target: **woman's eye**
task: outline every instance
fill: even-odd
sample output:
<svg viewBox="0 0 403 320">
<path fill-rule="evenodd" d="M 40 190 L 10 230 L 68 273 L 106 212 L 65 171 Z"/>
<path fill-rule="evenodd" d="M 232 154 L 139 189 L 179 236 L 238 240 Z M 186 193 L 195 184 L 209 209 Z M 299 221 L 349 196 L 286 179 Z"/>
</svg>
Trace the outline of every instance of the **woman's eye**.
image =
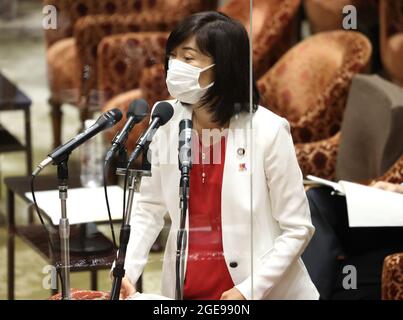
<svg viewBox="0 0 403 320">
<path fill-rule="evenodd" d="M 185 59 L 184 57 L 185 61 L 191 61 L 194 59 L 191 57 L 185 57 Z"/>
</svg>

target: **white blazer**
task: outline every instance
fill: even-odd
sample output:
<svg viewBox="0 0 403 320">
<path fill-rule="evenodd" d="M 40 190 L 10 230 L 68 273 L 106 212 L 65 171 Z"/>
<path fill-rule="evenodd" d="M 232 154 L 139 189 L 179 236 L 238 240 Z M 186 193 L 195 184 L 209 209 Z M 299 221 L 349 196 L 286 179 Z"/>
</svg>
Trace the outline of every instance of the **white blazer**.
<svg viewBox="0 0 403 320">
<path fill-rule="evenodd" d="M 221 209 L 222 219 L 222 237 L 225 260 L 232 279 L 237 289 L 248 299 L 318 299 L 319 295 L 300 257 L 314 232 L 307 200 L 303 186 L 302 175 L 297 162 L 288 122 L 265 108 L 260 106 L 252 117 L 252 131 L 248 131 L 251 116 L 247 112 L 231 117 L 226 145 L 226 153 L 223 176 Z M 126 275 L 132 283 L 136 282 L 141 274 L 146 263 L 150 249 L 164 225 L 164 215 L 168 212 L 172 222 L 165 251 L 162 274 L 162 295 L 175 298 L 175 257 L 177 232 L 180 220 L 179 200 L 178 135 L 180 120 L 186 118 L 191 119 L 192 112 L 191 107 L 183 106 L 178 100 L 169 100 L 174 109 L 174 115 L 167 124 L 159 128 L 150 145 L 152 152 L 152 177 L 142 177 L 139 199 L 132 214 L 131 224 L 132 228 L 125 263 Z M 239 147 L 245 150 L 245 155 L 238 154 Z M 188 229 L 188 218 L 185 225 Z M 246 166 L 246 170 L 239 169 Z"/>
</svg>

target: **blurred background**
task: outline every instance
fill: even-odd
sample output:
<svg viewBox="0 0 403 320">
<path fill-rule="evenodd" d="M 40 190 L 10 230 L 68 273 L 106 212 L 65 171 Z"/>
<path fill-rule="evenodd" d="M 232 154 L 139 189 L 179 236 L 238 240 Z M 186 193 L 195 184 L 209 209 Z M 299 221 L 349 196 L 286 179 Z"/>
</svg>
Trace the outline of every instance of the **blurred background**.
<svg viewBox="0 0 403 320">
<path fill-rule="evenodd" d="M 170 30 L 185 16 L 198 11 L 219 10 L 242 22 L 253 39 L 253 69 L 261 96 L 261 105 L 286 118 L 290 123 L 298 160 L 304 175 L 312 174 L 333 181 L 343 179 L 367 184 L 377 180 L 402 183 L 403 152 L 403 0 L 254 0 L 252 15 L 253 28 L 250 33 L 249 0 L 239 0 L 0 0 L 0 143 L 4 145 L 0 154 L 0 299 L 7 299 L 7 189 L 6 178 L 26 176 L 52 149 L 76 135 L 85 126 L 85 120 L 97 117 L 99 113 L 118 106 L 124 113 L 133 99 L 143 98 L 152 106 L 155 102 L 169 97 L 165 84 L 164 66 L 165 44 Z M 15 239 L 15 299 L 47 299 L 51 293 L 42 287 L 43 267 L 50 263 L 19 237 Z M 159 287 L 163 241 L 158 239 L 143 276 L 143 291 L 156 292 Z M 27 202 L 15 197 L 15 224 L 29 225 L 29 210 Z M 72 273 L 72 288 L 91 288 L 89 271 Z M 107 267 L 99 271 L 97 289 L 104 291 L 111 290 Z M 71 174 L 79 175 L 82 162 L 79 152 L 74 152 L 69 161 Z M 145 120 L 133 130 L 128 142 L 129 151 L 149 120 Z M 104 144 L 108 143 L 122 126 L 117 126 L 105 133 Z M 110 239 L 110 233 L 108 225 L 101 225 L 97 228 Z M 30 131 L 31 149 L 26 147 L 26 131 Z M 379 273 L 374 285 L 380 287 L 381 277 Z M 46 174 L 54 175 L 56 171 L 52 166 Z M 21 146 L 14 148 L 13 136 Z"/>
</svg>

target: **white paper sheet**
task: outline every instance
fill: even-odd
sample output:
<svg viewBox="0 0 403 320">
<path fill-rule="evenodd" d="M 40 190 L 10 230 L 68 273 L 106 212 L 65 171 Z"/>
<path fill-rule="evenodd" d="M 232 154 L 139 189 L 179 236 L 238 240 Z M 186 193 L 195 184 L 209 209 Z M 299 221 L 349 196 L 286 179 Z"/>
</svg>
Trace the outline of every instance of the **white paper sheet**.
<svg viewBox="0 0 403 320">
<path fill-rule="evenodd" d="M 67 215 L 70 224 L 75 224 L 93 222 L 103 222 L 108 220 L 108 216 L 103 186 L 98 188 L 73 188 L 68 190 L 67 209 Z M 59 195 L 58 190 L 53 190 L 51 191 L 44 191 L 36 192 L 35 195 L 39 206 L 50 218 L 54 225 L 58 225 L 61 214 Z M 123 189 L 118 186 L 108 186 L 108 195 L 112 218 L 114 220 L 118 220 L 122 218 Z M 135 192 L 132 209 L 135 210 L 137 200 L 139 194 Z M 26 197 L 32 201 L 32 196 L 30 192 L 25 194 Z"/>
<path fill-rule="evenodd" d="M 383 190 L 345 181 L 338 182 L 344 191 L 347 200 L 348 216 L 350 227 L 374 227 L 403 226 L 403 194 Z"/>
<path fill-rule="evenodd" d="M 342 193 L 344 192 L 339 183 L 335 182 L 325 179 L 311 175 L 307 175 L 307 177 L 308 181 L 312 181 L 320 185 L 324 185 L 332 188 L 340 193 Z"/>
</svg>

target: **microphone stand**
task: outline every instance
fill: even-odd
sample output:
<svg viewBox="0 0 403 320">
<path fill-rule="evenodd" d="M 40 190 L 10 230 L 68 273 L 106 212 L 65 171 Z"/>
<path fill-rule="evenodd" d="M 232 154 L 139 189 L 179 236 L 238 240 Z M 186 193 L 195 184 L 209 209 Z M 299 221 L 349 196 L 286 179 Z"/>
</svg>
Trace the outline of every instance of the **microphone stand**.
<svg viewBox="0 0 403 320">
<path fill-rule="evenodd" d="M 124 220 L 121 228 L 120 235 L 120 244 L 117 257 L 113 271 L 113 280 L 111 293 L 110 300 L 119 300 L 120 291 L 121 287 L 122 280 L 125 274 L 124 264 L 126 255 L 127 247 L 129 241 L 131 229 L 130 223 L 131 217 L 131 212 L 133 200 L 134 191 L 136 180 L 130 172 L 129 192 L 128 199 L 128 206 L 127 204 Z"/>
<path fill-rule="evenodd" d="M 61 275 L 63 280 L 62 283 L 62 300 L 71 300 L 70 289 L 70 251 L 69 244 L 70 228 L 69 221 L 67 217 L 67 209 L 66 205 L 68 186 L 68 154 L 67 157 L 57 164 L 57 172 L 59 184 L 59 197 L 61 205 L 61 217 L 59 223 L 59 232 L 61 251 Z"/>
<path fill-rule="evenodd" d="M 120 233 L 120 243 L 117 258 L 115 262 L 115 266 L 112 273 L 113 277 L 112 289 L 111 291 L 110 300 L 119 300 L 121 286 L 122 280 L 125 274 L 125 270 L 124 267 L 128 243 L 130 238 L 131 228 L 130 223 L 131 219 L 131 215 L 135 190 L 139 178 L 143 176 L 151 176 L 151 172 L 148 166 L 144 160 L 144 157 L 146 157 L 148 149 L 146 148 L 143 154 L 143 169 L 147 170 L 133 170 L 129 169 L 129 180 L 128 203 L 126 207 L 126 210 Z M 116 174 L 118 175 L 125 176 L 127 169 L 117 168 Z"/>
<path fill-rule="evenodd" d="M 177 241 L 176 264 L 176 275 L 175 300 L 183 300 L 184 272 L 185 259 L 185 255 L 187 243 L 187 232 L 185 227 L 186 217 L 188 209 L 189 194 L 190 182 L 189 172 L 187 167 L 183 167 L 181 171 L 180 185 L 179 189 L 180 203 L 180 227 L 177 234 Z"/>
</svg>

